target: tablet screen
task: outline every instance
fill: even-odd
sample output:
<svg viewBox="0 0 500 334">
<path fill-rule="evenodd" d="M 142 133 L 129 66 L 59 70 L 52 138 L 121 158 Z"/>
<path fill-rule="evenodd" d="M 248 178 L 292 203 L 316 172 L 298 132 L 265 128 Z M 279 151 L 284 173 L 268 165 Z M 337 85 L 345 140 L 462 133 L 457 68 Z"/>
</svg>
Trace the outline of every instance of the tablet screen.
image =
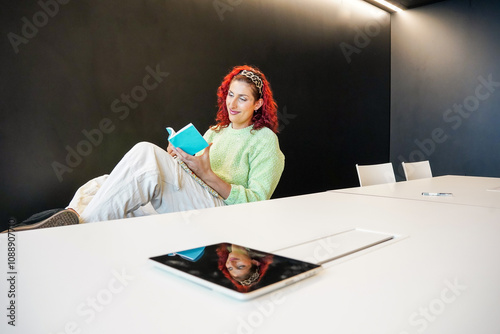
<svg viewBox="0 0 500 334">
<path fill-rule="evenodd" d="M 221 243 L 150 258 L 158 263 L 217 285 L 243 294 L 258 290 L 295 277 L 300 277 L 304 278 L 310 276 L 303 274 L 310 273 L 321 266 L 318 265 L 260 251 L 229 243 Z"/>
</svg>

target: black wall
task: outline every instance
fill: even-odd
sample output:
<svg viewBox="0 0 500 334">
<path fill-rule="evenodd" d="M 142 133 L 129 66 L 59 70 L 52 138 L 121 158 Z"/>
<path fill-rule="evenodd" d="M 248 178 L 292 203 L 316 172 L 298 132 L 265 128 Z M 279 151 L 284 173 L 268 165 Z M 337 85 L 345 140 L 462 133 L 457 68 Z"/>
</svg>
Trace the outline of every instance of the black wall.
<svg viewBox="0 0 500 334">
<path fill-rule="evenodd" d="M 500 177 L 500 34 L 500 2 L 481 0 L 448 0 L 437 4 L 414 9 L 392 16 L 392 54 L 391 159 L 401 179 L 403 175 L 400 165 L 401 161 L 429 160 L 434 175 L 450 174 Z"/>
<path fill-rule="evenodd" d="M 90 179 L 109 172 L 127 150 L 140 141 L 150 141 L 166 148 L 166 126 L 178 128 L 192 121 L 202 131 L 212 124 L 216 109 L 216 90 L 223 76 L 235 65 L 248 64 L 259 66 L 270 80 L 279 106 L 281 125 L 280 143 L 286 158 L 285 171 L 274 198 L 358 185 L 354 164 L 388 161 L 389 156 L 390 58 L 390 20 L 388 14 L 362 1 L 288 0 L 146 0 L 68 1 L 42 0 L 36 1 L 12 1 L 2 6 L 1 15 L 1 143 L 2 165 L 1 216 L 3 227 L 10 216 L 20 220 L 33 213 L 49 208 L 66 206 L 77 188 Z"/>
</svg>

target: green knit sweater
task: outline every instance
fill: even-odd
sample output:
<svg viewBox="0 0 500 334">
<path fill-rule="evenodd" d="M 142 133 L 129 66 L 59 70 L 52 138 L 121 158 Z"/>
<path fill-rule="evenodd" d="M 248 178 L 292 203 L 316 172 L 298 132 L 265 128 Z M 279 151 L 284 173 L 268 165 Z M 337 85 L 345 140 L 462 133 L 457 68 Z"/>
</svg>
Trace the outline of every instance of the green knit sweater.
<svg viewBox="0 0 500 334">
<path fill-rule="evenodd" d="M 231 193 L 224 202 L 229 205 L 270 199 L 278 183 L 284 168 L 284 155 L 280 150 L 277 135 L 267 127 L 253 132 L 253 125 L 246 128 L 237 130 L 233 129 L 231 125 L 216 132 L 210 129 L 203 135 L 208 143 L 214 143 L 210 149 L 210 161 L 212 170 L 223 180 L 231 184 Z"/>
</svg>

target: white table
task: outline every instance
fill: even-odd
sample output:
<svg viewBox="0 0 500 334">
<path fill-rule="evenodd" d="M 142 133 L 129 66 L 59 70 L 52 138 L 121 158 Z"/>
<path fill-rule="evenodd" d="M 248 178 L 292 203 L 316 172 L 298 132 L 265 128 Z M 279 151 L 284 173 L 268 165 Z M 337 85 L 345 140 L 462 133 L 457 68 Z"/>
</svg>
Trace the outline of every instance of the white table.
<svg viewBox="0 0 500 334">
<path fill-rule="evenodd" d="M 228 207 L 23 232 L 16 235 L 17 282 L 16 327 L 8 326 L 5 314 L 0 319 L 0 333 L 229 333 L 408 333 L 498 333 L 500 326 L 498 311 L 500 307 L 500 269 L 498 258 L 500 251 L 500 209 L 479 206 L 435 203 L 394 198 L 330 192 L 320 193 Z M 352 228 L 356 228 L 394 234 L 396 239 L 327 264 L 324 271 L 317 276 L 249 302 L 236 301 L 153 268 L 147 261 L 148 257 L 215 242 L 228 241 L 267 251 L 273 251 Z M 0 235 L 1 272 L 7 275 L 6 235 Z M 6 314 L 8 282 L 2 277 L 0 284 L 2 312 Z"/>
<path fill-rule="evenodd" d="M 334 190 L 332 191 L 345 193 L 406 199 L 455 204 L 479 206 L 495 208 L 500 208 L 500 178 L 461 176 L 455 176 L 450 175 L 423 179 L 360 187 Z M 422 192 L 435 193 L 451 193 L 451 196 L 423 196 Z"/>
</svg>

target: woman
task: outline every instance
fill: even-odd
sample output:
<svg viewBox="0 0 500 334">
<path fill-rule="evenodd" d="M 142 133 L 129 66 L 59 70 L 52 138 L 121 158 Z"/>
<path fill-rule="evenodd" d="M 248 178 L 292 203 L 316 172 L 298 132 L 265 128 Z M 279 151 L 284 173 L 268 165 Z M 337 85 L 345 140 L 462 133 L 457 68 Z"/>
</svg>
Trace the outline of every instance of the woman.
<svg viewBox="0 0 500 334">
<path fill-rule="evenodd" d="M 109 175 L 94 179 L 80 188 L 66 210 L 60 211 L 49 217 L 28 226 L 18 227 L 18 230 L 58 225 L 53 218 L 57 217 L 61 224 L 69 224 L 62 218 L 74 218 L 66 221 L 74 221 L 75 211 L 79 214 L 80 223 L 94 222 L 142 215 L 140 208 L 150 204 L 156 213 L 164 213 L 221 206 L 269 199 L 276 188 L 284 167 L 284 156 L 280 150 L 276 134 L 278 128 L 277 105 L 274 100 L 270 85 L 263 73 L 256 68 L 248 66 L 236 66 L 226 75 L 218 90 L 218 110 L 215 124 L 203 136 L 210 145 L 201 154 L 190 156 L 178 148 L 169 145 L 166 151 L 153 144 L 144 142 L 137 144 L 126 154 Z"/>
<path fill-rule="evenodd" d="M 218 267 L 225 277 L 231 281 L 238 291 L 243 292 L 248 292 L 256 285 L 257 285 L 266 273 L 270 265 L 273 261 L 273 255 L 269 254 L 263 254 L 242 246 L 226 244 L 222 244 L 216 251 L 218 256 Z"/>
</svg>

